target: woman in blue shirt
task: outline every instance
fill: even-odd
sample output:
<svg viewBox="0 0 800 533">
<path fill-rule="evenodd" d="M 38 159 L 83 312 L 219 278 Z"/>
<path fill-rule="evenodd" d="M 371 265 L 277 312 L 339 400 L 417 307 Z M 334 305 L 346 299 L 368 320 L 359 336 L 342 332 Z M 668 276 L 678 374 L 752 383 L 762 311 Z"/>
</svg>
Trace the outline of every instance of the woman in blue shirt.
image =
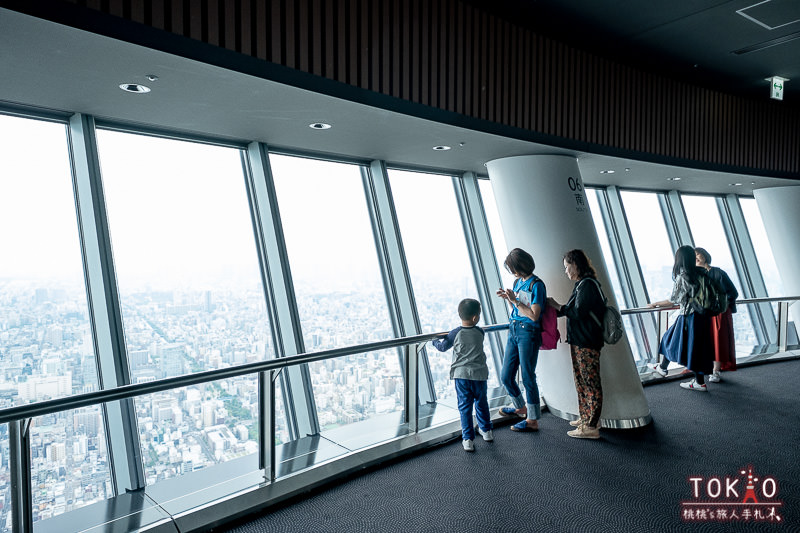
<svg viewBox="0 0 800 533">
<path fill-rule="evenodd" d="M 538 420 L 541 416 L 540 398 L 535 371 L 542 339 L 539 319 L 547 298 L 545 284 L 533 274 L 535 263 L 531 255 L 519 248 L 514 248 L 503 262 L 505 267 L 516 279 L 512 289 L 498 289 L 497 295 L 507 301 L 512 307 L 508 337 L 500 379 L 511 399 L 513 405 L 500 409 L 500 416 L 517 416 L 525 419 L 511 426 L 512 431 L 527 432 L 538 430 Z M 525 400 L 516 381 L 517 368 L 521 370 L 522 380 L 525 387 Z"/>
</svg>

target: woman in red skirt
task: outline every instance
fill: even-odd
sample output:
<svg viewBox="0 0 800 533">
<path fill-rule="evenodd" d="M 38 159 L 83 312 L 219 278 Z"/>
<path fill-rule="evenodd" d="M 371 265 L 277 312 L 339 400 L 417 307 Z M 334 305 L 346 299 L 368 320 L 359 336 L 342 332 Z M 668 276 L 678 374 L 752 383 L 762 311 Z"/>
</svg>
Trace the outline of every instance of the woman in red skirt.
<svg viewBox="0 0 800 533">
<path fill-rule="evenodd" d="M 711 318 L 711 334 L 714 353 L 713 373 L 707 379 L 712 382 L 721 382 L 720 371 L 736 371 L 736 355 L 732 313 L 736 312 L 735 300 L 738 296 L 738 292 L 727 274 L 720 268 L 711 266 L 711 255 L 703 248 L 695 247 L 696 265 L 705 269 L 710 277 L 716 281 L 726 292 L 728 300 L 728 309 L 724 312 Z"/>
</svg>

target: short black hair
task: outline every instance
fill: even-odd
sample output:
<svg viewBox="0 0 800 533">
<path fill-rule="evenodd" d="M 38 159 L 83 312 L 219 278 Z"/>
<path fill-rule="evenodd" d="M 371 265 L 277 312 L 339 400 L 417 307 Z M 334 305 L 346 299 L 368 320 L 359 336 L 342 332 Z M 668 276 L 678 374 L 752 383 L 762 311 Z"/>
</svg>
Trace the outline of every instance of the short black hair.
<svg viewBox="0 0 800 533">
<path fill-rule="evenodd" d="M 504 262 L 504 266 L 510 273 L 524 277 L 526 277 L 532 274 L 535 268 L 535 262 L 532 256 L 527 252 L 519 248 L 515 248 L 510 251 Z"/>
<path fill-rule="evenodd" d="M 466 298 L 461 301 L 458 306 L 458 313 L 459 317 L 463 320 L 467 320 L 481 313 L 481 305 L 479 301 L 470 298 Z"/>
</svg>

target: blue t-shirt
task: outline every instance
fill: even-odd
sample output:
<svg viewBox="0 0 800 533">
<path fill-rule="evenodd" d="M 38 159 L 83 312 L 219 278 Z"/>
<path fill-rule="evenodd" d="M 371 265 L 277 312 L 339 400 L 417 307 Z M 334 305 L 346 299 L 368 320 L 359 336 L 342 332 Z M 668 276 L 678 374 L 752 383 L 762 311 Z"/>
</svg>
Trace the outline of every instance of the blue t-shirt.
<svg viewBox="0 0 800 533">
<path fill-rule="evenodd" d="M 527 280 L 523 281 L 522 278 L 516 278 L 513 289 L 517 293 L 519 299 L 519 293 L 524 292 L 531 293 L 531 305 L 538 303 L 543 311 L 546 303 L 546 289 L 543 282 L 540 282 L 540 279 L 534 275 Z M 526 322 L 540 328 L 540 321 L 534 321 L 527 317 L 520 314 L 516 306 L 512 309 L 511 320 Z"/>
</svg>

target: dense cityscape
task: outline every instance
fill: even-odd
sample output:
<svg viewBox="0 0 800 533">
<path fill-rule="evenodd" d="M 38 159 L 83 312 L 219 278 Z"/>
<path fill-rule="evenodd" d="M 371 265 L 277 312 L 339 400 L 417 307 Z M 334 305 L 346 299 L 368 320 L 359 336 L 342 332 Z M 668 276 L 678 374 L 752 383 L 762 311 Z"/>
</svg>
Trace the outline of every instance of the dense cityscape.
<svg viewBox="0 0 800 533">
<path fill-rule="evenodd" d="M 232 290 L 156 291 L 133 292 L 123 298 L 123 316 L 131 380 L 140 383 L 210 369 L 227 367 L 272 358 L 274 352 L 263 295 Z M 0 281 L 0 408 L 97 390 L 97 370 L 85 296 L 80 288 L 61 287 L 54 283 L 45 288 L 18 281 Z M 135 403 L 147 485 L 257 452 L 258 387 L 256 377 L 241 377 L 137 398 Z M 32 472 L 35 520 L 45 519 L 111 496 L 112 492 L 102 413 L 98 407 L 36 418 L 32 427 Z M 310 367 L 319 424 L 325 430 L 403 409 L 403 382 L 398 351 L 389 350 L 314 363 Z M 307 352 L 390 339 L 393 335 L 388 316 L 385 298 L 379 291 L 331 291 L 298 294 L 299 311 Z M 438 282 L 420 289 L 431 296 L 419 302 L 423 332 L 447 331 L 459 324 L 455 309 L 460 296 Z M 428 346 L 428 357 L 438 399 L 454 396 L 449 374 L 451 353 L 440 353 Z M 1 426 L 0 444 L 3 462 L 0 471 L 0 524 L 10 527 L 8 425 Z M 743 308 L 736 320 L 737 345 L 749 351 L 756 341 Z M 282 401 L 277 402 L 277 444 L 289 440 Z M 491 384 L 497 384 L 492 368 Z"/>
</svg>

